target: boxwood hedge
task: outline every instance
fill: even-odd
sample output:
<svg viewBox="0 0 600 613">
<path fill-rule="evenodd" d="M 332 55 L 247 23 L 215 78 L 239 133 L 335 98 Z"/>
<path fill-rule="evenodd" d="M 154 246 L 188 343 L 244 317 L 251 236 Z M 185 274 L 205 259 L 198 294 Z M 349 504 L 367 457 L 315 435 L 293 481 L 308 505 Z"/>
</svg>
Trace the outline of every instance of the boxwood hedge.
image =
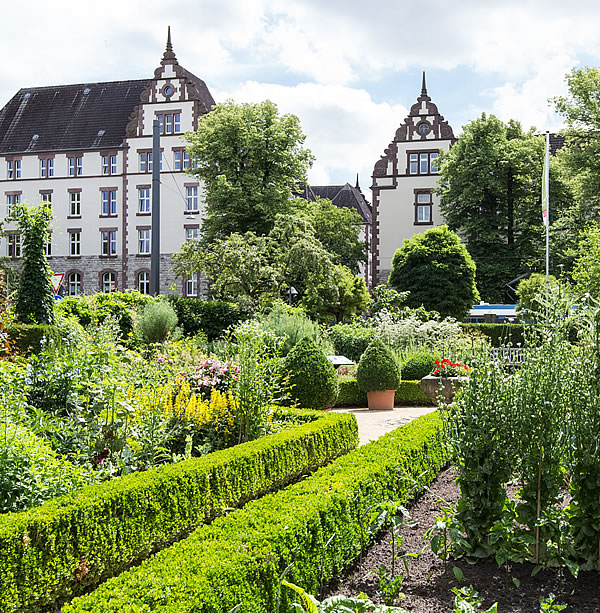
<svg viewBox="0 0 600 613">
<path fill-rule="evenodd" d="M 199 526 L 248 501 L 284 486 L 356 447 L 358 440 L 356 420 L 352 415 L 297 410 L 296 414 L 303 423 L 279 433 L 198 458 L 140 473 L 131 474 L 105 483 L 89 486 L 25 512 L 0 515 L 0 609 L 3 613 L 39 610 L 51 603 L 73 597 L 188 534 Z"/>
<path fill-rule="evenodd" d="M 401 381 L 395 395 L 395 406 L 433 406 L 432 402 L 421 390 L 420 385 L 420 381 Z M 367 397 L 366 392 L 361 391 L 355 379 L 340 380 L 340 390 L 335 403 L 335 407 L 367 407 Z"/>
<path fill-rule="evenodd" d="M 286 566 L 293 565 L 286 578 L 316 594 L 321 582 L 335 577 L 355 559 L 360 551 L 361 535 L 360 519 L 371 506 L 391 500 L 407 503 L 424 484 L 432 481 L 447 459 L 441 433 L 441 420 L 437 412 L 414 421 L 319 470 L 316 474 L 283 490 L 247 504 L 244 508 L 199 529 L 188 538 L 161 552 L 138 567 L 108 581 L 89 595 L 79 598 L 63 608 L 64 613 L 100 612 L 104 613 L 160 611 L 164 612 L 227 613 L 240 604 L 239 613 L 272 613 L 276 610 L 279 579 Z M 282 590 L 280 613 L 291 613 L 293 596 L 290 590 Z M 365 532 L 373 539 L 376 531 L 363 526 Z"/>
</svg>

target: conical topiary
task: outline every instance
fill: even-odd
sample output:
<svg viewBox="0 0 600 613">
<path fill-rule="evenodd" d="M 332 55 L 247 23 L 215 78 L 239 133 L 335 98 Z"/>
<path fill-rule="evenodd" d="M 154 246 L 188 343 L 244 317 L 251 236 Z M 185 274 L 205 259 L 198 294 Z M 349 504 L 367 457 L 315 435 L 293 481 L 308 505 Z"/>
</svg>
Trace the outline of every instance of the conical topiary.
<svg viewBox="0 0 600 613">
<path fill-rule="evenodd" d="M 284 361 L 284 372 L 288 377 L 290 387 L 289 392 L 292 398 L 296 399 L 302 408 L 325 409 L 332 405 L 338 395 L 339 387 L 334 367 L 327 359 L 323 351 L 318 347 L 314 341 L 308 338 L 304 338 L 292 349 Z"/>
<path fill-rule="evenodd" d="M 374 339 L 369 345 L 361 357 L 358 365 L 356 377 L 360 389 L 367 392 L 374 391 L 396 390 L 400 383 L 400 369 L 390 349 L 380 339 Z"/>
</svg>

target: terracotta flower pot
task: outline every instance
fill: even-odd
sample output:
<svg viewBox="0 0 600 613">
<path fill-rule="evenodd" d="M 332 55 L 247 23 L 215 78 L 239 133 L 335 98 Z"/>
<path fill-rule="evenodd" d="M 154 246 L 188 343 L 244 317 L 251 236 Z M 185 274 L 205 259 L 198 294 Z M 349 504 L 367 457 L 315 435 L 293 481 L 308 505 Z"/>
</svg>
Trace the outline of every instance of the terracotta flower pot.
<svg viewBox="0 0 600 613">
<path fill-rule="evenodd" d="M 445 405 L 449 405 L 452 401 L 457 391 L 468 381 L 468 377 L 461 376 L 457 377 L 441 377 L 429 375 L 421 379 L 420 385 L 422 392 L 432 400 L 435 405 L 439 405 L 441 399 Z"/>
<path fill-rule="evenodd" d="M 391 410 L 394 408 L 395 390 L 386 390 L 382 391 L 371 391 L 367 392 L 368 406 L 369 410 Z"/>
</svg>

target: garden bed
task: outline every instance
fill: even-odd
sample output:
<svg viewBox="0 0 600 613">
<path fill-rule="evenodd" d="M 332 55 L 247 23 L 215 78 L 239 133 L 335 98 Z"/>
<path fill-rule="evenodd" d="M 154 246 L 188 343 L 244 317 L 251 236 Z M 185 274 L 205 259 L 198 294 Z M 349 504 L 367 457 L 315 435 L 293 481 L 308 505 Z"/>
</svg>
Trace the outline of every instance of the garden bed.
<svg viewBox="0 0 600 613">
<path fill-rule="evenodd" d="M 498 613 L 531 613 L 539 611 L 539 599 L 552 593 L 556 595 L 556 602 L 567 604 L 567 610 L 582 613 L 597 613 L 600 609 L 600 595 L 598 589 L 598 574 L 594 572 L 581 572 L 576 580 L 568 572 L 555 570 L 543 570 L 532 578 L 533 564 L 513 564 L 509 567 L 498 567 L 494 561 L 480 562 L 476 565 L 449 560 L 445 568 L 444 561 L 434 555 L 428 547 L 418 559 L 407 557 L 409 572 L 407 577 L 402 560 L 396 560 L 397 572 L 404 572 L 405 577 L 401 590 L 407 598 L 397 601 L 398 605 L 416 613 L 447 613 L 452 610 L 453 593 L 451 588 L 471 585 L 484 599 L 483 610 L 498 601 Z M 419 552 L 424 545 L 423 535 L 441 514 L 440 508 L 445 505 L 440 499 L 455 505 L 459 494 L 452 469 L 443 472 L 432 484 L 429 491 L 419 498 L 410 509 L 411 519 L 419 523 L 415 528 L 403 527 L 399 533 L 404 539 L 398 551 L 402 553 Z M 382 564 L 391 571 L 391 532 L 386 532 L 369 550 L 362 563 L 355 566 L 346 576 L 330 585 L 328 595 L 339 594 L 355 596 L 364 591 L 374 602 L 384 603 L 379 586 L 379 569 Z M 461 569 L 465 579 L 459 583 L 452 571 L 455 566 Z"/>
</svg>

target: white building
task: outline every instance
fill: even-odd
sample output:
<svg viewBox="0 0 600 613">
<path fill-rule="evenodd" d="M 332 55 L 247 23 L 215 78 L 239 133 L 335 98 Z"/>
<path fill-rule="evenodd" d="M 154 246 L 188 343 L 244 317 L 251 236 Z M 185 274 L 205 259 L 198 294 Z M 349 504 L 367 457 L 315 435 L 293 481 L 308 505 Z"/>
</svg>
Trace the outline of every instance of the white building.
<svg viewBox="0 0 600 613">
<path fill-rule="evenodd" d="M 411 107 L 409 115 L 397 130 L 392 141 L 374 167 L 372 189 L 373 194 L 372 209 L 372 284 L 386 283 L 392 266 L 392 259 L 395 252 L 402 245 L 404 240 L 435 225 L 440 225 L 444 222 L 439 210 L 439 197 L 433 193 L 438 181 L 437 158 L 441 150 L 447 150 L 456 140 L 451 127 L 428 96 L 423 72 L 422 93 Z"/>
<path fill-rule="evenodd" d="M 180 66 L 173 51 L 169 32 L 166 49 L 152 79 L 29 88 L 21 89 L 0 112 L 0 188 L 6 204 L 5 213 L 17 202 L 36 203 L 46 199 L 52 205 L 54 221 L 48 252 L 51 267 L 55 273 L 64 273 L 64 293 L 69 295 L 136 288 L 145 293 L 149 293 L 151 236 L 152 122 L 158 118 L 161 128 L 161 293 L 168 293 L 176 280 L 171 270 L 171 257 L 186 239 L 197 237 L 203 205 L 202 188 L 198 181 L 185 173 L 191 163 L 182 136 L 185 131 L 196 130 L 199 116 L 209 112 L 215 103 L 204 82 Z M 8 226 L 8 239 L 2 243 L 3 254 L 16 261 L 20 256 L 20 238 L 14 227 Z M 176 292 L 192 296 L 199 294 L 199 278 L 193 277 L 177 287 Z"/>
</svg>

